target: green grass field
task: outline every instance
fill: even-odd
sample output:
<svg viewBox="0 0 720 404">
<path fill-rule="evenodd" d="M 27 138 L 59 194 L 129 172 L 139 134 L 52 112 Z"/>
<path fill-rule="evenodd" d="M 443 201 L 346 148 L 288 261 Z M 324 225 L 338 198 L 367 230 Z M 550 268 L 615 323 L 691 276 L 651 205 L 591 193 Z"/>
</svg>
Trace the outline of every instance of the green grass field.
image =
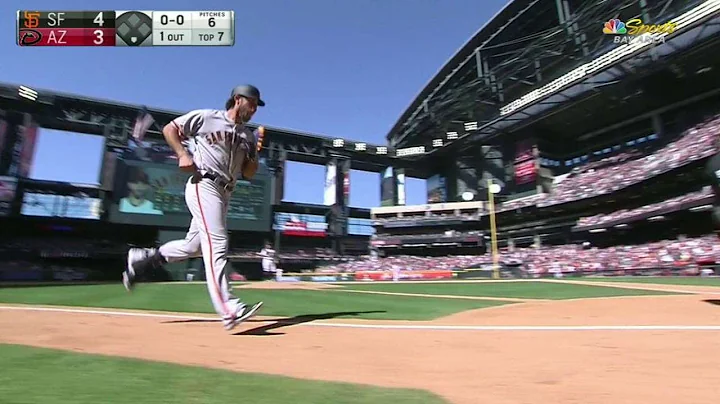
<svg viewBox="0 0 720 404">
<path fill-rule="evenodd" d="M 224 371 L 128 359 L 124 359 L 20 346 L 0 344 L 0 355 L 3 364 L 0 373 L 0 402 L 7 403 L 80 404 L 90 403 L 117 404 L 185 403 L 222 404 L 237 402 L 259 404 L 314 404 L 318 403 L 351 404 L 393 403 L 398 404 L 426 403 L 431 404 L 446 403 L 442 399 L 428 392 L 402 389 L 391 389 L 349 384 L 301 380 L 285 377 Z"/>
<path fill-rule="evenodd" d="M 356 290 L 439 295 L 471 296 L 497 298 L 560 299 L 640 295 L 662 295 L 668 292 L 634 290 L 608 287 L 542 282 L 507 282 L 469 283 L 447 282 L 443 283 L 381 283 L 346 285 L 342 289 L 307 290 L 236 289 L 236 294 L 248 302 L 265 301 L 261 315 L 287 317 L 316 315 L 320 317 L 401 320 L 429 320 L 468 310 L 508 304 L 506 301 L 457 299 L 429 297 L 350 293 L 343 290 Z M 24 287 L 0 289 L 0 303 L 13 303 L 93 307 L 199 313 L 213 313 L 205 284 L 194 283 L 168 284 L 140 284 L 133 294 L 128 294 L 119 284 L 103 285 Z"/>
<path fill-rule="evenodd" d="M 144 403 L 199 403 L 208 404 L 238 401 L 260 404 L 281 403 L 307 404 L 323 402 L 356 404 L 385 403 L 444 403 L 442 399 L 423 391 L 380 388 L 347 384 L 299 380 L 267 375 L 237 373 L 199 368 L 0 344 L 0 354 L 3 369 L 0 373 L 0 402 L 16 403 L 37 402 L 52 404 L 91 403 L 129 404 Z M 521 298 L 564 299 L 632 295 L 666 295 L 671 293 L 549 282 L 489 282 L 463 283 L 450 281 L 441 283 L 369 283 L 347 284 L 338 289 L 304 290 L 236 289 L 235 293 L 250 302 L 262 300 L 266 303 L 261 315 L 291 317 L 344 318 L 415 320 L 429 320 L 472 309 L 509 304 L 492 298 Z M 175 284 L 140 284 L 134 293 L 128 294 L 120 284 L 0 288 L 0 303 L 15 303 L 202 313 L 213 313 L 205 284 L 200 283 L 179 283 Z M 405 296 L 359 293 L 351 291 L 376 291 L 400 293 L 486 297 L 491 300 L 454 299 L 432 296 Z"/>
<path fill-rule="evenodd" d="M 359 290 L 440 295 L 475 296 L 502 298 L 545 299 L 569 299 L 618 296 L 654 295 L 669 294 L 664 292 L 626 289 L 599 286 L 567 284 L 546 282 L 490 282 L 484 283 L 480 282 L 474 283 L 447 282 L 445 283 L 398 283 L 354 284 L 345 285 L 350 289 Z"/>
<path fill-rule="evenodd" d="M 716 286 L 720 287 L 720 278 L 716 277 L 711 278 L 703 277 L 641 277 L 618 277 L 596 278 L 584 278 L 578 279 L 584 281 L 609 282 L 643 283 L 654 284 L 684 285 L 703 286 Z"/>
<path fill-rule="evenodd" d="M 333 317 L 349 318 L 409 320 L 428 320 L 445 316 L 462 311 L 506 304 L 506 302 L 486 300 L 432 299 L 417 297 L 359 294 L 331 291 L 236 289 L 236 295 L 249 302 L 263 300 L 265 304 L 260 315 L 289 317 L 315 315 L 321 316 L 336 313 L 347 313 L 343 315 L 333 315 Z M 129 294 L 119 285 L 58 286 L 0 289 L 0 303 L 11 303 L 76 306 L 200 313 L 214 313 L 205 284 L 140 284 L 133 293 Z"/>
</svg>

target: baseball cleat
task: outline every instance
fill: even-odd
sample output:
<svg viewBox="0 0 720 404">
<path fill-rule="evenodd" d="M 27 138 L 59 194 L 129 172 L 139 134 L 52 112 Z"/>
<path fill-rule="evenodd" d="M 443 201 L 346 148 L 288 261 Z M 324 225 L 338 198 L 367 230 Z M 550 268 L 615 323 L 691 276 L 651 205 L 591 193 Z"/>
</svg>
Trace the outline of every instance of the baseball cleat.
<svg viewBox="0 0 720 404">
<path fill-rule="evenodd" d="M 127 270 L 123 272 L 122 277 L 122 281 L 123 285 L 128 292 L 132 291 L 135 282 L 134 281 L 134 274 L 130 274 Z"/>
<path fill-rule="evenodd" d="M 250 318 L 256 314 L 263 304 L 263 302 L 259 302 L 250 307 L 244 306 L 238 310 L 234 319 L 224 324 L 226 330 L 229 331 L 235 328 L 236 326 Z"/>
<path fill-rule="evenodd" d="M 126 269 L 123 273 L 122 278 L 122 282 L 127 291 L 132 291 L 133 287 L 134 288 L 136 271 L 135 270 L 135 264 L 143 260 L 147 259 L 150 255 L 154 254 L 155 250 L 154 249 L 132 248 L 128 251 L 127 258 L 127 265 Z"/>
</svg>

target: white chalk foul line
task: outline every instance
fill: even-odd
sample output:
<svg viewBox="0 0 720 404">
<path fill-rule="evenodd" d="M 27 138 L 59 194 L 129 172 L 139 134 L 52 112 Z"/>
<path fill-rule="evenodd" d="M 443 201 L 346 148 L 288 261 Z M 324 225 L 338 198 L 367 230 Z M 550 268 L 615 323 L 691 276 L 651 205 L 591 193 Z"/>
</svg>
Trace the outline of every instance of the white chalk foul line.
<svg viewBox="0 0 720 404">
<path fill-rule="evenodd" d="M 499 326 L 471 326 L 449 325 L 398 325 L 333 323 L 311 323 L 306 325 L 329 327 L 359 328 L 378 329 L 395 329 L 418 330 L 450 330 L 473 331 L 720 331 L 720 325 L 712 326 L 694 325 L 627 325 L 611 326 L 607 325 L 589 326 Z"/>
<path fill-rule="evenodd" d="M 293 325 L 298 326 L 333 327 L 340 328 L 399 330 L 443 330 L 466 331 L 720 331 L 720 325 L 622 325 L 568 326 L 532 326 L 520 325 L 512 326 L 490 325 L 486 326 L 470 325 L 432 325 L 420 324 L 414 325 L 382 324 L 335 323 L 310 322 Z M 190 320 L 212 320 L 213 317 L 192 316 L 156 313 L 97 310 L 77 308 L 62 308 L 19 306 L 0 306 L 0 310 L 7 310 L 72 313 L 117 316 L 155 318 Z M 269 318 L 268 322 L 275 321 Z"/>
<path fill-rule="evenodd" d="M 180 315 L 156 313 L 138 312 L 112 311 L 107 311 L 90 309 L 72 308 L 30 307 L 32 306 L 0 306 L 0 310 L 38 311 L 43 312 L 61 312 L 66 313 L 89 314 L 136 317 L 156 318 L 189 320 L 212 320 L 213 317 L 207 317 Z"/>
</svg>

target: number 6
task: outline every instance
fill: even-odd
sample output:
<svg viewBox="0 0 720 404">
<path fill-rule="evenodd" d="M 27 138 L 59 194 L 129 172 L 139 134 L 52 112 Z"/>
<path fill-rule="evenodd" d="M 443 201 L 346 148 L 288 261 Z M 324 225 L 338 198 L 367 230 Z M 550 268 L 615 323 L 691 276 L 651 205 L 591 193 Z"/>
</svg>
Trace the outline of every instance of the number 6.
<svg viewBox="0 0 720 404">
<path fill-rule="evenodd" d="M 214 17 L 210 17 L 208 21 L 209 27 L 213 27 L 217 24 L 215 24 L 215 19 Z"/>
</svg>

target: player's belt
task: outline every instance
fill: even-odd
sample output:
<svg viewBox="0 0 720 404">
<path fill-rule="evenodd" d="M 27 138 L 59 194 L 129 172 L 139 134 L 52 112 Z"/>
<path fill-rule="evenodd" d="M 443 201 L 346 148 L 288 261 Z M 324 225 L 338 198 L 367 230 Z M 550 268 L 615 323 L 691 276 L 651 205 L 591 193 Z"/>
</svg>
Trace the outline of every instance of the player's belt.
<svg viewBox="0 0 720 404">
<path fill-rule="evenodd" d="M 212 173 L 203 173 L 202 178 L 210 179 L 222 188 L 227 191 L 232 191 L 234 187 L 232 183 L 226 180 L 220 176 Z"/>
</svg>

